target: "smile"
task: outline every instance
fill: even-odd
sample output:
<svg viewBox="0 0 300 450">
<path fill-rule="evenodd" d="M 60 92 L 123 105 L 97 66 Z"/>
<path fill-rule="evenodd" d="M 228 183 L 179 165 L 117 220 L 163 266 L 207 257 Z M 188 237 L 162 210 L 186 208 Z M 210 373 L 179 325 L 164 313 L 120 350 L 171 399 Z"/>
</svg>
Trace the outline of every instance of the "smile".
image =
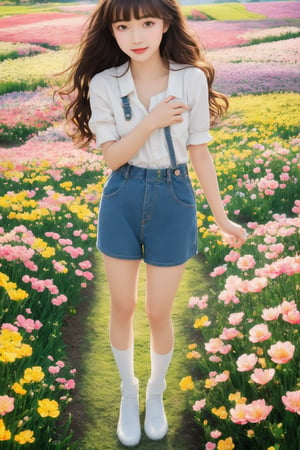
<svg viewBox="0 0 300 450">
<path fill-rule="evenodd" d="M 139 54 L 144 53 L 147 49 L 147 47 L 145 48 L 132 49 L 133 52 Z"/>
</svg>

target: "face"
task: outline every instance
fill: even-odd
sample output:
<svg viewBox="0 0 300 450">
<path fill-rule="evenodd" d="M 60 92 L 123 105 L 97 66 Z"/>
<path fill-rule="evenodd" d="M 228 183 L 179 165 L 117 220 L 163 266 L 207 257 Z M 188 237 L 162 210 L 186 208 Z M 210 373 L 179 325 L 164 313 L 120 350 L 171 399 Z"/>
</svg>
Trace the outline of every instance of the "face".
<svg viewBox="0 0 300 450">
<path fill-rule="evenodd" d="M 163 34 L 167 30 L 168 26 L 165 25 L 162 19 L 154 17 L 142 17 L 137 19 L 132 17 L 130 21 L 119 21 L 112 24 L 113 35 L 120 48 L 131 60 L 138 61 L 146 61 L 159 54 L 159 49 Z"/>
</svg>

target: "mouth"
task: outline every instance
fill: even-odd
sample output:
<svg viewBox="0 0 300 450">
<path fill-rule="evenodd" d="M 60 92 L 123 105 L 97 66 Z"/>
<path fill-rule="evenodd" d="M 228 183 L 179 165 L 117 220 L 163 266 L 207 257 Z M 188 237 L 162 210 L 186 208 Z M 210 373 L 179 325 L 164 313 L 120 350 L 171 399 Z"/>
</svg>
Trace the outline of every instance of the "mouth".
<svg viewBox="0 0 300 450">
<path fill-rule="evenodd" d="M 147 50 L 147 46 L 146 48 L 142 48 L 132 49 L 133 52 L 137 54 L 141 54 L 145 52 Z"/>
</svg>

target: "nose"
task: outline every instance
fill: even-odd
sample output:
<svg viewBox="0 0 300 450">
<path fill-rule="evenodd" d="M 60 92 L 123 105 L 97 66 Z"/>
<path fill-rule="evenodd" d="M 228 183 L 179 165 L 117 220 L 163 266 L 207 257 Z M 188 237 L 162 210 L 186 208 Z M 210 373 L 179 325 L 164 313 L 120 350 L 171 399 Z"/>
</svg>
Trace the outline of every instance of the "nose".
<svg viewBox="0 0 300 450">
<path fill-rule="evenodd" d="M 136 26 L 132 28 L 132 42 L 134 43 L 138 43 L 142 41 L 140 40 L 142 40 L 140 27 Z"/>
</svg>

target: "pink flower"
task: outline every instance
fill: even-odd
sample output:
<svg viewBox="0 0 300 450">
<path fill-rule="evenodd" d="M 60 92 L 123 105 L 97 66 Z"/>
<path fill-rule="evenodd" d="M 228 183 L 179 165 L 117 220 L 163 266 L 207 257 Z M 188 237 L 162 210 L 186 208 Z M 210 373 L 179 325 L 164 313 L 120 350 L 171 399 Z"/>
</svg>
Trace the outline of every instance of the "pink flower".
<svg viewBox="0 0 300 450">
<path fill-rule="evenodd" d="M 197 400 L 192 407 L 193 410 L 195 411 L 199 411 L 204 408 L 206 404 L 206 400 L 204 399 L 200 400 Z"/>
<path fill-rule="evenodd" d="M 256 277 L 248 281 L 247 286 L 247 292 L 250 292 L 255 293 L 260 292 L 268 285 L 268 281 L 266 277 Z"/>
<path fill-rule="evenodd" d="M 39 320 L 35 321 L 31 319 L 27 319 L 22 315 L 18 315 L 17 318 L 16 325 L 25 329 L 26 332 L 30 333 L 34 330 L 38 330 L 43 326 L 41 322 Z"/>
<path fill-rule="evenodd" d="M 1 325 L 1 329 L 5 329 L 13 332 L 18 332 L 18 328 L 15 326 L 9 323 L 4 323 Z"/>
<path fill-rule="evenodd" d="M 262 316 L 261 314 L 262 319 L 266 321 L 270 321 L 277 320 L 280 314 L 281 310 L 279 306 L 278 307 L 270 308 L 263 309 Z"/>
<path fill-rule="evenodd" d="M 83 261 L 79 263 L 80 268 L 83 270 L 85 270 L 91 268 L 92 266 L 91 262 L 88 260 L 84 261 Z"/>
<path fill-rule="evenodd" d="M 2 395 L 4 396 L 0 396 L 0 416 L 3 416 L 8 413 L 14 410 L 14 398 L 6 395 Z"/>
<path fill-rule="evenodd" d="M 247 405 L 245 404 L 236 404 L 235 408 L 231 408 L 229 412 L 230 412 L 230 417 L 233 423 L 244 425 L 248 422 L 246 415 L 247 413 Z"/>
<path fill-rule="evenodd" d="M 253 381 L 258 384 L 263 385 L 267 384 L 273 378 L 275 374 L 275 369 L 265 369 L 267 370 L 259 369 L 255 369 L 253 374 L 251 376 L 252 381 Z"/>
<path fill-rule="evenodd" d="M 61 368 L 65 367 L 65 363 L 64 362 L 59 360 L 59 361 L 56 362 L 56 365 Z"/>
<path fill-rule="evenodd" d="M 224 373 L 218 374 L 215 376 L 215 381 L 220 382 L 224 382 L 228 380 L 229 378 L 229 372 L 227 371 L 222 372 Z"/>
<path fill-rule="evenodd" d="M 237 267 L 243 271 L 246 271 L 255 267 L 256 262 L 253 256 L 254 255 L 243 255 L 245 256 L 241 257 L 237 260 Z"/>
<path fill-rule="evenodd" d="M 222 340 L 218 338 L 211 338 L 208 343 L 205 343 L 205 348 L 208 354 L 209 353 L 216 353 L 220 351 L 224 344 Z"/>
<path fill-rule="evenodd" d="M 273 406 L 267 406 L 264 399 L 261 400 L 253 401 L 253 402 L 248 405 L 247 404 L 246 417 L 248 422 L 253 423 L 258 423 L 266 419 L 267 417 L 270 413 L 273 408 Z"/>
<path fill-rule="evenodd" d="M 224 260 L 227 262 L 235 262 L 239 259 L 240 255 L 241 254 L 233 250 L 231 250 L 228 255 L 225 256 Z"/>
<path fill-rule="evenodd" d="M 287 313 L 282 315 L 282 319 L 287 322 L 291 324 L 300 324 L 300 312 L 297 310 L 292 310 Z"/>
<path fill-rule="evenodd" d="M 214 450 L 216 448 L 216 444 L 212 442 L 208 441 L 210 442 L 207 442 L 205 446 L 205 450 Z"/>
<path fill-rule="evenodd" d="M 272 345 L 268 351 L 268 353 L 271 357 L 272 361 L 278 364 L 281 364 L 289 362 L 293 357 L 295 349 L 294 345 L 288 341 L 284 342 L 278 341 L 276 344 Z"/>
<path fill-rule="evenodd" d="M 235 328 L 223 328 L 222 334 L 220 335 L 220 339 L 229 340 L 233 339 L 239 335 L 241 333 Z"/>
<path fill-rule="evenodd" d="M 243 318 L 245 313 L 243 312 L 239 312 L 237 313 L 231 313 L 228 319 L 229 323 L 232 325 L 239 325 Z"/>
<path fill-rule="evenodd" d="M 254 343 L 265 341 L 271 337 L 271 332 L 269 332 L 268 326 L 264 324 L 258 324 L 256 325 L 250 329 L 249 334 L 249 340 Z"/>
<path fill-rule="evenodd" d="M 219 276 L 226 272 L 227 268 L 227 266 L 225 265 L 221 266 L 219 266 L 215 268 L 214 268 L 213 272 L 210 273 L 210 276 L 213 277 Z"/>
<path fill-rule="evenodd" d="M 52 304 L 56 306 L 59 306 L 63 303 L 67 302 L 68 299 L 67 298 L 65 295 L 62 294 L 57 297 L 52 299 L 51 302 Z"/>
<path fill-rule="evenodd" d="M 60 368 L 57 366 L 49 366 L 48 370 L 50 374 L 51 373 L 52 374 L 56 374 L 60 372 Z"/>
<path fill-rule="evenodd" d="M 213 430 L 210 434 L 210 436 L 214 439 L 218 439 L 222 434 L 219 430 Z"/>
<path fill-rule="evenodd" d="M 280 306 L 281 310 L 281 313 L 284 315 L 293 310 L 297 309 L 297 306 L 295 301 L 291 301 L 289 302 L 285 300 L 285 301 L 282 302 Z"/>
<path fill-rule="evenodd" d="M 290 391 L 286 392 L 286 396 L 282 396 L 282 401 L 288 411 L 295 413 L 300 414 L 300 390 L 291 392 Z"/>
<path fill-rule="evenodd" d="M 249 371 L 253 369 L 258 360 L 257 356 L 253 353 L 251 354 L 244 354 L 239 357 L 236 362 L 237 366 L 237 370 L 241 372 L 245 371 Z"/>
<path fill-rule="evenodd" d="M 76 384 L 74 379 L 69 379 L 71 380 L 67 380 L 64 384 L 64 389 L 68 390 L 73 389 L 75 388 Z"/>
</svg>

